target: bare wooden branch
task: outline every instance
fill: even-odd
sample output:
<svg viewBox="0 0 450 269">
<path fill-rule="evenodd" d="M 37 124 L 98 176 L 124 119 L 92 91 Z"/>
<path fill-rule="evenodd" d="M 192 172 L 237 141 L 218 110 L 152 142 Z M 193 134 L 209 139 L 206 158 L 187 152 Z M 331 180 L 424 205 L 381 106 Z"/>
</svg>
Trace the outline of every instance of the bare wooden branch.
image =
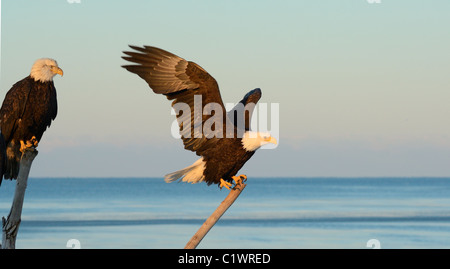
<svg viewBox="0 0 450 269">
<path fill-rule="evenodd" d="M 219 206 L 208 219 L 207 219 L 196 233 L 185 246 L 185 249 L 195 249 L 201 241 L 220 218 L 239 196 L 246 186 L 244 183 L 240 183 L 230 190 L 230 192 L 227 197 L 223 200 Z"/>
<path fill-rule="evenodd" d="M 15 249 L 15 244 L 18 231 L 20 224 L 25 192 L 27 185 L 28 178 L 32 163 L 38 152 L 35 148 L 27 148 L 22 155 L 20 163 L 20 167 L 18 176 L 16 184 L 15 192 L 11 209 L 7 219 L 2 218 L 2 244 L 0 248 L 7 249 Z"/>
</svg>

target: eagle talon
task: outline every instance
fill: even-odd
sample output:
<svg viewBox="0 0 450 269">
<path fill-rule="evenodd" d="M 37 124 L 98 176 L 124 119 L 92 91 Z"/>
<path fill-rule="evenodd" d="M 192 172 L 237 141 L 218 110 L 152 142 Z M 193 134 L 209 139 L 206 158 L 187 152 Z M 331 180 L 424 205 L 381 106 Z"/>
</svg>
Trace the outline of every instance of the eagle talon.
<svg viewBox="0 0 450 269">
<path fill-rule="evenodd" d="M 20 140 L 20 152 L 24 153 L 26 149 L 31 148 L 36 148 L 38 144 L 38 142 L 35 136 L 33 136 L 29 141 L 28 139 L 25 143 L 23 140 Z"/>
<path fill-rule="evenodd" d="M 241 177 L 239 176 L 234 176 L 232 177 L 235 184 L 235 186 L 242 184 L 242 182 L 243 182 Z"/>
<path fill-rule="evenodd" d="M 38 141 L 34 135 L 30 140 L 31 144 L 35 147 L 39 146 L 38 145 Z M 28 144 L 28 141 L 27 142 Z"/>
<path fill-rule="evenodd" d="M 219 186 L 221 190 L 223 187 L 224 187 L 229 190 L 231 189 L 229 188 L 233 185 L 231 183 L 224 181 L 226 180 L 220 179 L 220 184 Z"/>
<path fill-rule="evenodd" d="M 244 183 L 247 179 L 247 176 L 245 175 L 242 175 L 238 176 L 234 176 L 232 177 L 235 183 L 235 185 L 239 185 Z"/>
</svg>

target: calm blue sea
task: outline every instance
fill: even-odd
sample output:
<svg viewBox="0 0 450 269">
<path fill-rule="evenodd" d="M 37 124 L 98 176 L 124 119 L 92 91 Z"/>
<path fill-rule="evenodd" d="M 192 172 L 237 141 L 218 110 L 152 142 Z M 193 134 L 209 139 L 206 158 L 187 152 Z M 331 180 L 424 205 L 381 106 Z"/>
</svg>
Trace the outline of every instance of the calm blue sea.
<svg viewBox="0 0 450 269">
<path fill-rule="evenodd" d="M 249 178 L 247 186 L 238 199 L 206 236 L 197 248 L 366 248 L 369 240 L 376 239 L 382 248 L 450 248 L 450 178 Z M 68 239 L 77 239 L 83 248 L 183 248 L 204 221 L 227 195 L 228 191 L 204 184 L 166 183 L 160 178 L 30 178 L 26 194 L 21 224 L 17 240 L 17 248 L 65 248 Z M 8 216 L 16 182 L 3 181 L 0 191 L 0 216 Z"/>
</svg>

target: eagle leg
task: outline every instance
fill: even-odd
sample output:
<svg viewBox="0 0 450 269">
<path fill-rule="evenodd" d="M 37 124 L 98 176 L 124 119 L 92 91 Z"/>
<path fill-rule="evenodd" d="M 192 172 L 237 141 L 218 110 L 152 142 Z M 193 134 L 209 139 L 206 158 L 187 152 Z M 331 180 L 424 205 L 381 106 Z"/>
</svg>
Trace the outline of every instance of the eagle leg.
<svg viewBox="0 0 450 269">
<path fill-rule="evenodd" d="M 23 154 L 27 148 L 29 148 L 34 147 L 34 148 L 38 146 L 38 142 L 35 136 L 33 136 L 29 141 L 28 139 L 25 143 L 23 140 L 20 140 L 21 148 L 20 146 L 20 150 Z"/>
<path fill-rule="evenodd" d="M 219 186 L 221 190 L 223 186 L 224 187 L 228 189 L 229 191 L 232 184 L 222 179 L 220 179 L 220 184 Z"/>
<path fill-rule="evenodd" d="M 27 148 L 31 146 L 27 143 L 26 145 L 25 142 L 22 140 L 20 140 L 20 145 L 21 143 L 20 150 L 23 154 Z"/>
</svg>

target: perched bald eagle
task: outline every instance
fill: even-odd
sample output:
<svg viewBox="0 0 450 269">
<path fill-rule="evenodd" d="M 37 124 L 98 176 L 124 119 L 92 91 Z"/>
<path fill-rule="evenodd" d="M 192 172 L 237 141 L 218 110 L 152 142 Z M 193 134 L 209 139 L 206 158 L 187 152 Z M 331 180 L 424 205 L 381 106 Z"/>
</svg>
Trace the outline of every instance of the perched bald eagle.
<svg viewBox="0 0 450 269">
<path fill-rule="evenodd" d="M 227 113 L 224 106 L 216 80 L 206 71 L 194 62 L 188 61 L 169 52 L 155 47 L 147 46 L 142 47 L 130 46 L 135 51 L 125 51 L 126 56 L 121 58 L 136 64 L 121 66 L 129 71 L 136 74 L 145 80 L 155 93 L 165 95 L 169 100 L 173 100 L 172 106 L 177 112 L 177 119 L 185 149 L 195 152 L 201 158 L 190 166 L 165 176 L 165 182 L 172 182 L 178 180 L 192 183 L 205 182 L 209 184 L 219 184 L 220 188 L 225 187 L 230 188 L 232 182 L 238 183 L 241 179 L 246 179 L 245 175 L 235 176 L 243 166 L 262 145 L 270 143 L 276 144 L 276 140 L 267 133 L 251 132 L 250 127 L 250 119 L 254 106 L 261 97 L 261 89 L 255 89 L 246 94 L 234 109 Z"/>
<path fill-rule="evenodd" d="M 2 159 L 0 161 L 1 168 L 0 185 L 3 178 L 8 179 L 16 179 L 18 175 L 21 156 L 25 148 L 30 147 L 36 147 L 46 129 L 56 117 L 57 113 L 57 99 L 56 90 L 53 81 L 53 77 L 57 74 L 63 75 L 63 72 L 54 59 L 43 58 L 36 61 L 32 66 L 30 75 L 14 84 L 7 93 L 0 109 L 0 120 L 1 136 L 0 141 L 1 155 Z"/>
</svg>

